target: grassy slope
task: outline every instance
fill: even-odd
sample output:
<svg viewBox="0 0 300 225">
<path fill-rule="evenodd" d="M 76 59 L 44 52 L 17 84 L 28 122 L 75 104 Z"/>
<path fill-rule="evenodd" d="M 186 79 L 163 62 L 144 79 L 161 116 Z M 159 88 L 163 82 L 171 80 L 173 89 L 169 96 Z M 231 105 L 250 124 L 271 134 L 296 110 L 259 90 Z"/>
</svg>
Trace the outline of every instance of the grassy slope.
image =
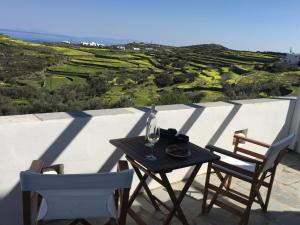
<svg viewBox="0 0 300 225">
<path fill-rule="evenodd" d="M 44 88 L 50 90 L 55 90 L 61 88 L 65 85 L 73 83 L 86 83 L 85 77 L 90 76 L 99 76 L 106 77 L 112 86 L 111 88 L 103 97 L 109 101 L 116 102 L 123 96 L 127 96 L 138 106 L 149 104 L 159 97 L 158 89 L 153 80 L 153 74 L 172 70 L 174 74 L 179 74 L 183 72 L 171 63 L 167 65 L 162 65 L 160 56 L 161 52 L 139 52 L 123 51 L 105 48 L 93 48 L 73 46 L 62 46 L 38 44 L 30 43 L 18 40 L 13 40 L 8 37 L 0 35 L 0 42 L 24 48 L 23 51 L 28 55 L 34 55 L 39 57 L 41 53 L 35 49 L 41 48 L 51 51 L 51 54 L 63 55 L 65 58 L 55 65 L 48 66 L 45 74 L 46 78 Z M 206 90 L 199 90 L 204 96 L 201 101 L 212 101 L 224 98 L 224 93 L 221 92 L 223 75 L 226 74 L 230 77 L 225 82 L 229 84 L 240 83 L 246 83 L 250 85 L 254 82 L 264 81 L 272 79 L 277 79 L 280 83 L 285 84 L 297 83 L 300 76 L 300 71 L 274 74 L 261 71 L 256 72 L 250 76 L 243 77 L 232 71 L 231 65 L 233 65 L 246 71 L 252 71 L 255 65 L 262 65 L 264 60 L 270 62 L 276 60 L 275 56 L 270 54 L 265 53 L 242 51 L 235 51 L 212 46 L 206 48 L 202 46 L 194 46 L 181 48 L 166 47 L 162 53 L 167 55 L 167 58 L 174 61 L 183 60 L 185 63 L 184 68 L 185 72 L 198 74 L 196 78 L 193 82 L 184 82 L 162 89 L 169 90 L 176 88 L 184 90 L 186 89 L 204 87 Z M 30 76 L 23 79 L 23 83 L 36 86 L 40 86 L 40 80 L 34 76 Z M 145 74 L 148 74 L 147 82 L 143 84 L 138 84 L 134 81 L 134 77 Z M 296 94 L 297 88 L 293 87 L 293 94 Z"/>
</svg>

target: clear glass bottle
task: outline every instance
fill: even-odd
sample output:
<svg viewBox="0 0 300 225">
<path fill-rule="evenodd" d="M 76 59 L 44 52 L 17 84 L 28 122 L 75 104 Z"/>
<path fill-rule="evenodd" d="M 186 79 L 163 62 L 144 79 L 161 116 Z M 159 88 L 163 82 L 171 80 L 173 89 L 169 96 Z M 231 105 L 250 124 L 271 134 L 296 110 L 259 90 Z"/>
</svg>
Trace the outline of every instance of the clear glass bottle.
<svg viewBox="0 0 300 225">
<path fill-rule="evenodd" d="M 148 137 L 150 130 L 151 127 L 156 127 L 157 125 L 157 121 L 156 117 L 155 113 L 156 115 L 155 105 L 153 105 L 155 104 L 151 105 L 151 109 L 149 114 L 147 118 L 146 125 L 146 131 L 145 140 L 148 141 Z M 151 145 L 148 143 L 146 143 L 146 146 Z"/>
</svg>

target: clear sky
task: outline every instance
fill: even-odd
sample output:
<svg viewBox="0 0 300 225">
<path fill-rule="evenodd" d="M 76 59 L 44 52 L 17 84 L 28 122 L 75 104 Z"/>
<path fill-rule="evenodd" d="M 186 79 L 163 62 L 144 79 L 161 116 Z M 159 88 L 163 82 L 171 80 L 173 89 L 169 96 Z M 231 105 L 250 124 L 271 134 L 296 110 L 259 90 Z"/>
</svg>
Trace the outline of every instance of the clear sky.
<svg viewBox="0 0 300 225">
<path fill-rule="evenodd" d="M 175 45 L 185 45 L 209 43 L 217 43 L 233 49 L 268 50 L 287 52 L 291 45 L 295 52 L 300 52 L 300 0 L 0 0 L 0 28 L 14 29 L 80 36 L 89 36 L 134 39 L 133 40 L 166 44 Z"/>
</svg>

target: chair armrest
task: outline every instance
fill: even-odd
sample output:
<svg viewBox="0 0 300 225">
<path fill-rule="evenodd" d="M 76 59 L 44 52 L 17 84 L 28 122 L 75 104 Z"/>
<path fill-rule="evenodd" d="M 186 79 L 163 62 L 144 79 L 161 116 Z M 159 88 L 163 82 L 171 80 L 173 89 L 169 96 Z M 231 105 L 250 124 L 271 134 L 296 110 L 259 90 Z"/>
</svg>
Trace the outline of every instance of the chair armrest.
<svg viewBox="0 0 300 225">
<path fill-rule="evenodd" d="M 42 172 L 45 172 L 54 171 L 58 174 L 64 174 L 64 165 L 62 164 L 56 164 L 54 165 L 43 167 Z"/>
<path fill-rule="evenodd" d="M 234 136 L 237 140 L 238 143 L 239 139 L 244 141 L 252 143 L 258 145 L 268 148 L 272 146 L 271 145 L 263 142 L 259 141 L 249 138 L 240 136 L 236 134 Z"/>
<path fill-rule="evenodd" d="M 260 164 L 262 164 L 262 162 L 252 158 L 250 158 L 246 156 L 237 154 L 227 150 L 211 145 L 208 145 L 205 147 L 211 151 L 220 153 L 224 155 L 226 155 L 230 157 L 235 158 L 239 160 L 251 163 Z"/>
<path fill-rule="evenodd" d="M 39 173 L 41 173 L 43 168 L 44 163 L 43 160 L 33 160 L 30 166 L 29 171 Z"/>
</svg>

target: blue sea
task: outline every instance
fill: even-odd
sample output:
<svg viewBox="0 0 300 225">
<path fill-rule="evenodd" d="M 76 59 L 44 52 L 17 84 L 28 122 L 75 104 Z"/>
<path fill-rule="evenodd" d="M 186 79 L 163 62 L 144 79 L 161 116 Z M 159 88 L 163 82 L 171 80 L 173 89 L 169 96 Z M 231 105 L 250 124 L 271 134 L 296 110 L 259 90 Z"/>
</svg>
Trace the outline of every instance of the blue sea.
<svg viewBox="0 0 300 225">
<path fill-rule="evenodd" d="M 75 44 L 79 44 L 81 42 L 94 42 L 101 43 L 107 45 L 120 44 L 124 44 L 128 43 L 133 42 L 133 40 L 127 39 L 101 38 L 103 37 L 79 37 L 64 35 L 55 34 L 41 33 L 36 32 L 24 31 L 5 29 L 1 29 L 0 27 L 0 34 L 4 34 L 16 39 L 32 42 L 40 43 L 43 42 L 48 42 L 57 43 L 65 41 L 69 41 Z"/>
</svg>

